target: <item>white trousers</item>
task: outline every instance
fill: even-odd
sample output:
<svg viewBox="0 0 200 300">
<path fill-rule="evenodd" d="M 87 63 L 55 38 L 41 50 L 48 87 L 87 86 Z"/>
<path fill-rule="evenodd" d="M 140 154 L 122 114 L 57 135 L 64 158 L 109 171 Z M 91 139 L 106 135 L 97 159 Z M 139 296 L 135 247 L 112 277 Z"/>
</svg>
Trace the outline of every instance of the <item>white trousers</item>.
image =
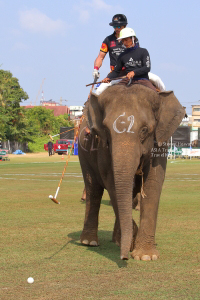
<svg viewBox="0 0 200 300">
<path fill-rule="evenodd" d="M 166 91 L 166 90 L 165 86 L 160 77 L 150 72 L 148 73 L 149 79 L 161 92 Z"/>
<path fill-rule="evenodd" d="M 165 86 L 160 77 L 150 72 L 148 73 L 149 79 L 161 92 L 166 90 Z M 114 80 L 109 83 L 101 83 L 100 86 L 95 89 L 94 88 L 93 94 L 94 92 L 97 96 L 99 95 L 106 89 L 111 86 L 116 84 L 122 80 L 120 79 L 116 80 Z"/>
<path fill-rule="evenodd" d="M 95 95 L 100 95 L 104 90 L 111 86 L 116 84 L 122 80 L 120 79 L 116 80 L 114 80 L 109 83 L 101 83 L 100 86 L 95 89 L 94 89 L 93 93 L 97 94 Z"/>
</svg>

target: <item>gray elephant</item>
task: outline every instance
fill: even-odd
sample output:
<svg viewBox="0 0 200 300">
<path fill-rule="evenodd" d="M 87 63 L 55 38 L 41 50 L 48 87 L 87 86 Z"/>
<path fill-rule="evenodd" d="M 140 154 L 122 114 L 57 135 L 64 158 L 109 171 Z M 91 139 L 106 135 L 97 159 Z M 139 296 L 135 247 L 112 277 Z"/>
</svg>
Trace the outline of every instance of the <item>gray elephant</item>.
<svg viewBox="0 0 200 300">
<path fill-rule="evenodd" d="M 121 249 L 120 259 L 128 259 L 130 250 L 133 258 L 137 260 L 156 260 L 159 256 L 155 243 L 155 234 L 159 201 L 165 176 L 168 149 L 167 142 L 178 126 L 185 114 L 185 110 L 174 95 L 173 91 L 157 93 L 147 87 L 137 84 L 129 87 L 122 85 L 116 85 L 109 88 L 97 97 L 93 93 L 86 104 L 84 112 L 85 118 L 81 126 L 79 136 L 79 157 L 86 188 L 86 210 L 83 230 L 80 238 L 83 245 L 98 246 L 98 218 L 101 200 L 104 189 L 108 191 L 116 217 L 112 239 Z M 140 224 L 138 229 L 132 217 L 132 198 L 137 196 L 140 191 L 142 196 L 140 206 Z M 91 134 L 87 136 L 84 133 L 87 126 L 91 129 Z"/>
</svg>

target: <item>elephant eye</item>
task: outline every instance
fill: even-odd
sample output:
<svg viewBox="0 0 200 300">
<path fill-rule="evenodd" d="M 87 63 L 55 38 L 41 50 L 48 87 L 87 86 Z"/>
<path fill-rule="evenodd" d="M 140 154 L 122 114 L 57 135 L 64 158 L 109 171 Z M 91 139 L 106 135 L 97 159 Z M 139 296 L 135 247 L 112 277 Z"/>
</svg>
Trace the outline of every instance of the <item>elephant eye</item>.
<svg viewBox="0 0 200 300">
<path fill-rule="evenodd" d="M 143 141 L 146 137 L 148 133 L 148 126 L 147 128 L 146 126 L 142 128 L 140 132 L 140 140 Z"/>
</svg>

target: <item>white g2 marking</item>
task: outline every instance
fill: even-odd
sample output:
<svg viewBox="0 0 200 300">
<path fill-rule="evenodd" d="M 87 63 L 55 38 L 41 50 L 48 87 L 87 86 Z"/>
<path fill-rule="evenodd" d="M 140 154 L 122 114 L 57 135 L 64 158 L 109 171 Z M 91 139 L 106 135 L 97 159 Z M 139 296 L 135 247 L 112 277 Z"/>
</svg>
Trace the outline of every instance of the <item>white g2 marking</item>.
<svg viewBox="0 0 200 300">
<path fill-rule="evenodd" d="M 83 127 L 79 135 L 79 143 L 81 147 L 84 151 L 89 152 L 82 144 L 81 139 L 82 132 L 84 135 L 84 131 L 86 127 L 85 125 L 84 129 Z M 84 140 L 87 140 L 87 138 L 84 138 Z"/>
<path fill-rule="evenodd" d="M 124 131 L 119 131 L 116 126 L 116 123 L 119 118 L 123 116 L 125 116 L 125 112 L 117 118 L 114 122 L 113 125 L 113 129 L 118 133 L 122 133 L 126 131 L 125 127 L 123 130 Z M 123 123 L 125 122 L 121 122 L 119 123 Z"/>
<path fill-rule="evenodd" d="M 130 124 L 128 128 L 127 132 L 133 133 L 135 132 L 131 131 L 132 126 L 133 128 L 134 122 L 134 116 L 132 115 L 127 118 L 128 120 L 129 122 L 130 120 Z"/>
<path fill-rule="evenodd" d="M 118 116 L 116 120 L 114 121 L 113 125 L 113 129 L 118 133 L 123 133 L 127 131 L 129 133 L 133 133 L 135 132 L 131 131 L 132 126 L 133 128 L 134 122 L 134 116 L 132 115 L 128 117 L 127 118 L 128 121 L 130 121 L 130 123 L 127 130 L 125 127 L 122 131 L 121 131 L 117 129 L 117 123 L 118 119 L 120 124 L 126 124 L 126 122 L 122 121 L 120 121 L 119 118 L 125 116 L 125 111 L 122 115 Z"/>
</svg>

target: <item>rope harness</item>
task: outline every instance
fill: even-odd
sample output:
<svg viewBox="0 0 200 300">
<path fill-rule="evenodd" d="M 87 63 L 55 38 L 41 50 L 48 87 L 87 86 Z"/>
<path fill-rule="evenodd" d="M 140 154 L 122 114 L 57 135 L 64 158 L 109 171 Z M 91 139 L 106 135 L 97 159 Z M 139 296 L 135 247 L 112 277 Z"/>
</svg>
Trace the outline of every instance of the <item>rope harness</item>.
<svg viewBox="0 0 200 300">
<path fill-rule="evenodd" d="M 142 180 L 141 193 L 142 198 L 145 198 L 147 196 L 144 191 L 144 181 L 143 176 L 144 174 L 142 170 L 143 169 L 143 165 L 144 161 L 143 160 L 138 170 L 136 171 L 136 175 L 138 175 L 142 177 Z"/>
<path fill-rule="evenodd" d="M 74 130 L 76 128 L 72 128 L 68 130 L 58 134 L 52 136 L 49 134 L 48 134 L 51 140 L 54 141 L 53 137 L 57 136 L 64 133 Z"/>
</svg>

